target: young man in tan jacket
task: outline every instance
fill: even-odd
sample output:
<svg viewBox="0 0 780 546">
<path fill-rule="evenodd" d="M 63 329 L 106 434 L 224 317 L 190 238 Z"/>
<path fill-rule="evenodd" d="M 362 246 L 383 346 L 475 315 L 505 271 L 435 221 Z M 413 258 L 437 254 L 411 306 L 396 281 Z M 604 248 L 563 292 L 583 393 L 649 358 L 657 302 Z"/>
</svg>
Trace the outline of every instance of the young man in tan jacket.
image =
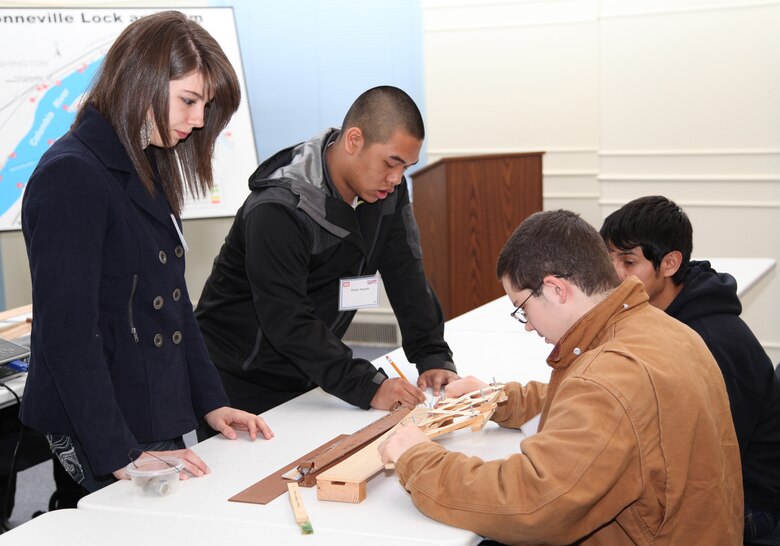
<svg viewBox="0 0 780 546">
<path fill-rule="evenodd" d="M 598 231 L 568 210 L 537 213 L 522 223 L 506 244 L 498 260 L 497 275 L 517 308 L 511 316 L 555 346 L 547 360 L 552 369 L 550 383 L 507 384 L 508 401 L 492 417 L 499 425 L 515 429 L 541 411 L 538 433 L 522 440 L 522 451 L 503 460 L 486 462 L 447 450 L 428 440 L 413 424 L 402 427 L 379 447 L 383 460 L 396 463 L 396 473 L 417 507 L 431 517 L 508 544 L 669 545 L 689 544 L 738 545 L 742 538 L 742 491 L 739 452 L 722 375 L 699 335 L 649 304 L 642 282 L 632 277 L 620 284 Z M 486 385 L 472 376 L 447 385 L 446 396 L 457 396 Z"/>
</svg>

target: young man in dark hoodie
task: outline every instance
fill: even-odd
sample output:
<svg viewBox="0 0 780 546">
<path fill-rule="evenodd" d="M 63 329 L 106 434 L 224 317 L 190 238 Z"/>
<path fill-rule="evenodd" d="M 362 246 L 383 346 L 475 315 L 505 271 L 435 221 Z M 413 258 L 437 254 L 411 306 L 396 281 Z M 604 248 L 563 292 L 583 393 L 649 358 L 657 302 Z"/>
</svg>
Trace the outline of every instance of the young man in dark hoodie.
<svg viewBox="0 0 780 546">
<path fill-rule="evenodd" d="M 384 86 L 365 91 L 351 106 L 340 129 L 331 128 L 305 142 L 280 151 L 260 165 L 248 182 L 251 192 L 237 215 L 203 290 L 195 313 L 207 346 L 233 406 L 259 414 L 318 386 L 358 408 L 389 409 L 398 403 L 413 406 L 425 400 L 422 390 L 430 386 L 436 395 L 442 386 L 457 377 L 450 350 L 443 338 L 443 312 L 424 274 L 418 235 L 404 172 L 418 161 L 424 135 L 423 119 L 413 100 L 399 88 Z M 379 272 L 400 325 L 406 356 L 420 371 L 416 384 L 386 375 L 366 360 L 356 358 L 341 340 L 357 311 L 368 302 L 354 300 L 357 293 L 379 295 Z"/>
<path fill-rule="evenodd" d="M 708 261 L 691 261 L 692 243 L 692 226 L 685 212 L 672 201 L 662 196 L 647 196 L 630 202 L 607 217 L 600 231 L 621 281 L 633 274 L 643 281 L 651 304 L 686 324 L 701 336 L 717 361 L 724 377 L 741 454 L 745 504 L 745 541 L 755 539 L 769 533 L 780 521 L 780 397 L 780 387 L 771 361 L 749 328 L 739 316 L 742 308 L 736 292 L 736 281 L 730 274 L 713 271 Z"/>
</svg>

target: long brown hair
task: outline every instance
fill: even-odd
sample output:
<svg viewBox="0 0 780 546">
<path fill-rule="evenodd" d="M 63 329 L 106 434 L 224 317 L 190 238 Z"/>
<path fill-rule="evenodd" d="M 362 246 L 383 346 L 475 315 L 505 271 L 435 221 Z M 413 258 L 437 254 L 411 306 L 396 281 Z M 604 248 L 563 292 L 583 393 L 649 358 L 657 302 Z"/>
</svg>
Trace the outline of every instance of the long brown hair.
<svg viewBox="0 0 780 546">
<path fill-rule="evenodd" d="M 111 46 L 88 93 L 74 125 L 79 123 L 86 105 L 93 105 L 112 125 L 146 188 L 151 194 L 155 193 L 153 168 L 147 153 L 153 154 L 161 188 L 172 210 L 179 216 L 183 202 L 185 185 L 193 195 L 202 196 L 209 191 L 213 183 L 212 157 L 216 140 L 240 104 L 240 86 L 234 70 L 220 46 L 206 30 L 178 11 L 166 11 L 146 16 L 130 24 Z M 190 137 L 171 148 L 169 137 L 169 81 L 184 78 L 194 72 L 200 72 L 204 81 L 207 95 L 214 98 L 205 110 L 203 127 L 192 131 Z M 165 147 L 151 147 L 144 151 L 141 146 L 140 132 L 150 106 L 153 112 L 154 121 Z"/>
</svg>

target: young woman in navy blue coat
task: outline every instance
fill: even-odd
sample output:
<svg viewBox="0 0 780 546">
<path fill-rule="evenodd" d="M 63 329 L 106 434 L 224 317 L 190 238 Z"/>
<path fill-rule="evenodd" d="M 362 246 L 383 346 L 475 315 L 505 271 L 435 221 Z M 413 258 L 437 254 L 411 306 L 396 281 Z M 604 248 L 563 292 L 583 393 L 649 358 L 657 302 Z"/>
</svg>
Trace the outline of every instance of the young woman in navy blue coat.
<svg viewBox="0 0 780 546">
<path fill-rule="evenodd" d="M 179 216 L 186 186 L 197 194 L 207 192 L 213 182 L 211 158 L 215 141 L 240 103 L 240 90 L 235 72 L 218 44 L 204 29 L 176 11 L 147 16 L 127 27 L 109 51 L 69 133 L 55 143 L 42 158 L 26 188 L 22 208 L 22 224 L 31 270 L 33 290 L 33 318 L 30 367 L 20 415 L 25 424 L 47 434 L 55 455 L 75 481 L 91 491 L 124 477 L 128 458 L 149 457 L 164 451 L 182 458 L 189 475 L 200 476 L 208 472 L 208 465 L 182 443 L 181 435 L 195 428 L 199 417 L 229 438 L 237 438 L 235 428 L 270 439 L 273 435 L 261 417 L 228 407 L 228 400 L 196 324 L 184 277 L 186 245 Z"/>
</svg>

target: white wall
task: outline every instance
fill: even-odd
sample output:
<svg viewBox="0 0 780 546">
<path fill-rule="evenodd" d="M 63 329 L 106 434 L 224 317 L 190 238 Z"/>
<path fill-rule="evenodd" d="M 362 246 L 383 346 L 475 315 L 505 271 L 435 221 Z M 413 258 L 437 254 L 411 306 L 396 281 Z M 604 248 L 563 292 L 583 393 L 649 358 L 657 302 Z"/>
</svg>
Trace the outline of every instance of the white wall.
<svg viewBox="0 0 780 546">
<path fill-rule="evenodd" d="M 636 196 L 663 193 L 685 208 L 694 225 L 694 256 L 780 257 L 780 0 L 499 0 L 483 2 L 460 0 L 423 0 L 424 52 L 429 161 L 448 155 L 544 150 L 544 207 L 574 209 L 598 228 L 606 215 Z M 777 364 L 780 359 L 780 277 L 777 268 L 743 299 L 743 316 Z"/>
</svg>

